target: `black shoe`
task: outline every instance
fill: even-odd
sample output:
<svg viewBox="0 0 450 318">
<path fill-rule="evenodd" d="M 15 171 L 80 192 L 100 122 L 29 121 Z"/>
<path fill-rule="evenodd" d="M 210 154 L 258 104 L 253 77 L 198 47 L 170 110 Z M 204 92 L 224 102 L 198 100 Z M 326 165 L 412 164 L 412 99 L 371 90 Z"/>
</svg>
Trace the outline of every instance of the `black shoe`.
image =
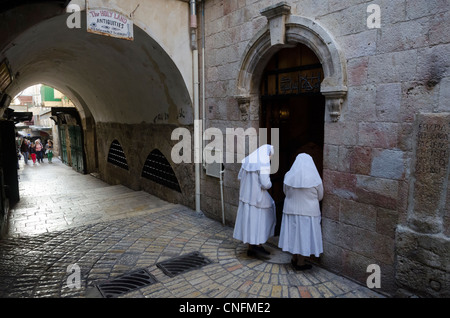
<svg viewBox="0 0 450 318">
<path fill-rule="evenodd" d="M 270 255 L 270 252 L 266 250 L 265 250 L 263 246 L 254 246 L 253 248 L 259 253 L 267 255 Z"/>
<path fill-rule="evenodd" d="M 256 246 L 252 246 L 254 247 L 248 249 L 247 252 L 247 256 L 252 257 L 254 257 L 261 260 L 268 260 L 271 258 L 266 255 L 270 254 L 270 253 L 264 250 L 264 252 L 260 249 L 256 248 Z"/>
<path fill-rule="evenodd" d="M 308 270 L 312 268 L 312 265 L 308 264 L 301 265 L 297 265 L 293 260 L 291 260 L 291 264 L 295 270 L 300 271 Z"/>
</svg>

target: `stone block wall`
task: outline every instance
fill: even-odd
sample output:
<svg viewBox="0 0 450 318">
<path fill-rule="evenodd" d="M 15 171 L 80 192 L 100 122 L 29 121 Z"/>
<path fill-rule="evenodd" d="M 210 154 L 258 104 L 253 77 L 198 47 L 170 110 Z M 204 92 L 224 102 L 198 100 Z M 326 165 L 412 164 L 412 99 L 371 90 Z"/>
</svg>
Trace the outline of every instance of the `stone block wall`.
<svg viewBox="0 0 450 318">
<path fill-rule="evenodd" d="M 172 148 L 178 141 L 171 141 L 171 135 L 176 126 L 167 124 L 145 124 L 97 123 L 96 127 L 97 133 L 98 161 L 100 177 L 105 181 L 111 184 L 122 184 L 129 187 L 134 190 L 142 190 L 173 203 L 178 203 L 193 208 L 195 207 L 194 170 L 193 165 L 188 163 L 174 164 L 171 159 L 171 154 Z M 177 177 L 181 189 L 181 193 L 142 177 L 141 176 L 143 167 L 147 157 L 153 149 L 158 149 L 165 157 L 169 162 Z M 113 140 L 117 140 L 122 147 L 126 157 L 129 169 L 130 170 L 126 170 L 107 162 L 108 155 L 111 144 Z M 193 127 L 185 127 L 191 131 Z"/>
<path fill-rule="evenodd" d="M 318 1 L 308 0 L 290 0 L 291 14 L 306 17 L 320 24 L 336 42 L 345 60 L 348 92 L 344 100 L 340 119 L 336 123 L 325 119 L 324 172 L 325 197 L 323 202 L 322 223 L 324 243 L 324 253 L 320 259 L 321 265 L 365 284 L 368 276 L 366 269 L 369 264 L 378 264 L 381 268 L 381 290 L 394 295 L 401 289 L 420 295 L 431 295 L 424 286 L 431 283 L 436 289 L 439 281 L 440 290 L 431 294 L 437 296 L 448 293 L 441 278 L 448 274 L 448 269 L 440 267 L 439 278 L 430 278 L 419 287 L 407 281 L 400 273 L 405 271 L 401 257 L 407 255 L 408 262 L 423 264 L 425 259 L 414 259 L 414 251 L 407 252 L 396 236 L 397 227 L 407 224 L 411 185 L 415 177 L 411 172 L 415 146 L 414 123 L 419 113 L 441 113 L 450 111 L 450 41 L 448 0 L 379 1 L 381 12 L 381 28 L 370 29 L 367 25 L 367 7 L 373 1 L 353 0 L 349 1 L 331 0 Z M 260 11 L 280 1 L 274 0 L 210 0 L 206 2 L 205 22 L 206 105 L 207 127 L 219 127 L 224 133 L 226 127 L 259 127 L 259 103 L 251 100 L 247 119 L 243 122 L 236 98 L 239 72 L 248 45 L 267 24 L 267 18 L 261 15 Z M 240 163 L 225 164 L 225 213 L 228 224 L 234 223 L 238 202 L 237 194 L 239 187 L 237 176 Z M 202 209 L 205 214 L 220 220 L 220 192 L 218 180 L 202 174 Z M 442 259 L 449 233 L 449 192 L 445 187 L 442 197 L 445 203 L 442 209 L 442 232 L 437 244 L 437 257 Z M 429 264 L 425 267 L 417 267 L 425 272 L 434 266 Z"/>
</svg>

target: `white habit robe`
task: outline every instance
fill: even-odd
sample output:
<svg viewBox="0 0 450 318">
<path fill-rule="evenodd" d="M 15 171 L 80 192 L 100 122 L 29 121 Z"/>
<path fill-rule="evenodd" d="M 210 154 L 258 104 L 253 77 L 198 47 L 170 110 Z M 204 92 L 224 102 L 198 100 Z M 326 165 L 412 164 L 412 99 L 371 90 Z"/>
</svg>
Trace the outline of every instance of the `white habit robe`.
<svg viewBox="0 0 450 318">
<path fill-rule="evenodd" d="M 241 169 L 238 177 L 240 180 L 239 205 L 235 225 L 233 237 L 245 243 L 256 245 L 265 243 L 269 237 L 273 236 L 276 222 L 275 203 L 267 190 L 271 188 L 270 173 L 270 157 L 273 153 L 273 147 L 269 145 L 264 145 L 243 160 Z"/>
<path fill-rule="evenodd" d="M 291 169 L 285 176 L 283 189 L 286 196 L 283 209 L 282 223 L 280 231 L 279 246 L 283 251 L 308 257 L 314 254 L 317 258 L 323 252 L 323 248 L 321 226 L 321 215 L 319 201 L 323 199 L 324 191 L 322 181 L 311 156 L 303 153 L 298 155 Z"/>
</svg>

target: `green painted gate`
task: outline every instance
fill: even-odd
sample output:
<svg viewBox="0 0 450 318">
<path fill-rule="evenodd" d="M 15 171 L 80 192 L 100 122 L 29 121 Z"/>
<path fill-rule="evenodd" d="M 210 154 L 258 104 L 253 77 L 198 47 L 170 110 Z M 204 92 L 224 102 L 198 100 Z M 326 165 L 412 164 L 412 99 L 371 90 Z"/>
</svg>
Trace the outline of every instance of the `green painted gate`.
<svg viewBox="0 0 450 318">
<path fill-rule="evenodd" d="M 70 165 L 78 172 L 84 173 L 84 160 L 82 130 L 80 126 L 70 125 L 58 125 L 59 129 L 61 150 L 61 159 L 65 164 Z"/>
<path fill-rule="evenodd" d="M 80 126 L 69 126 L 70 146 L 71 151 L 72 167 L 77 171 L 83 173 L 84 171 L 83 150 L 83 146 L 82 131 Z"/>
</svg>

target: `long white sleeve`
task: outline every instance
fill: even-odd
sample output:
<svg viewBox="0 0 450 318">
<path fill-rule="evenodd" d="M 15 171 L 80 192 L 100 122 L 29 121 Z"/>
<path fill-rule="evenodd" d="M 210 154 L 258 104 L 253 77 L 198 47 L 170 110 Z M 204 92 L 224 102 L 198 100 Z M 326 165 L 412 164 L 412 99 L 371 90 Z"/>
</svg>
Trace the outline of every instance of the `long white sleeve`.
<svg viewBox="0 0 450 318">
<path fill-rule="evenodd" d="M 316 187 L 316 188 L 318 192 L 318 199 L 320 202 L 323 198 L 324 194 L 324 189 L 323 184 L 320 184 L 320 185 Z"/>
<path fill-rule="evenodd" d="M 265 190 L 267 190 L 271 188 L 272 184 L 270 179 L 270 175 L 268 174 L 261 174 L 260 172 L 259 176 L 259 180 L 261 184 L 261 188 Z"/>
</svg>

